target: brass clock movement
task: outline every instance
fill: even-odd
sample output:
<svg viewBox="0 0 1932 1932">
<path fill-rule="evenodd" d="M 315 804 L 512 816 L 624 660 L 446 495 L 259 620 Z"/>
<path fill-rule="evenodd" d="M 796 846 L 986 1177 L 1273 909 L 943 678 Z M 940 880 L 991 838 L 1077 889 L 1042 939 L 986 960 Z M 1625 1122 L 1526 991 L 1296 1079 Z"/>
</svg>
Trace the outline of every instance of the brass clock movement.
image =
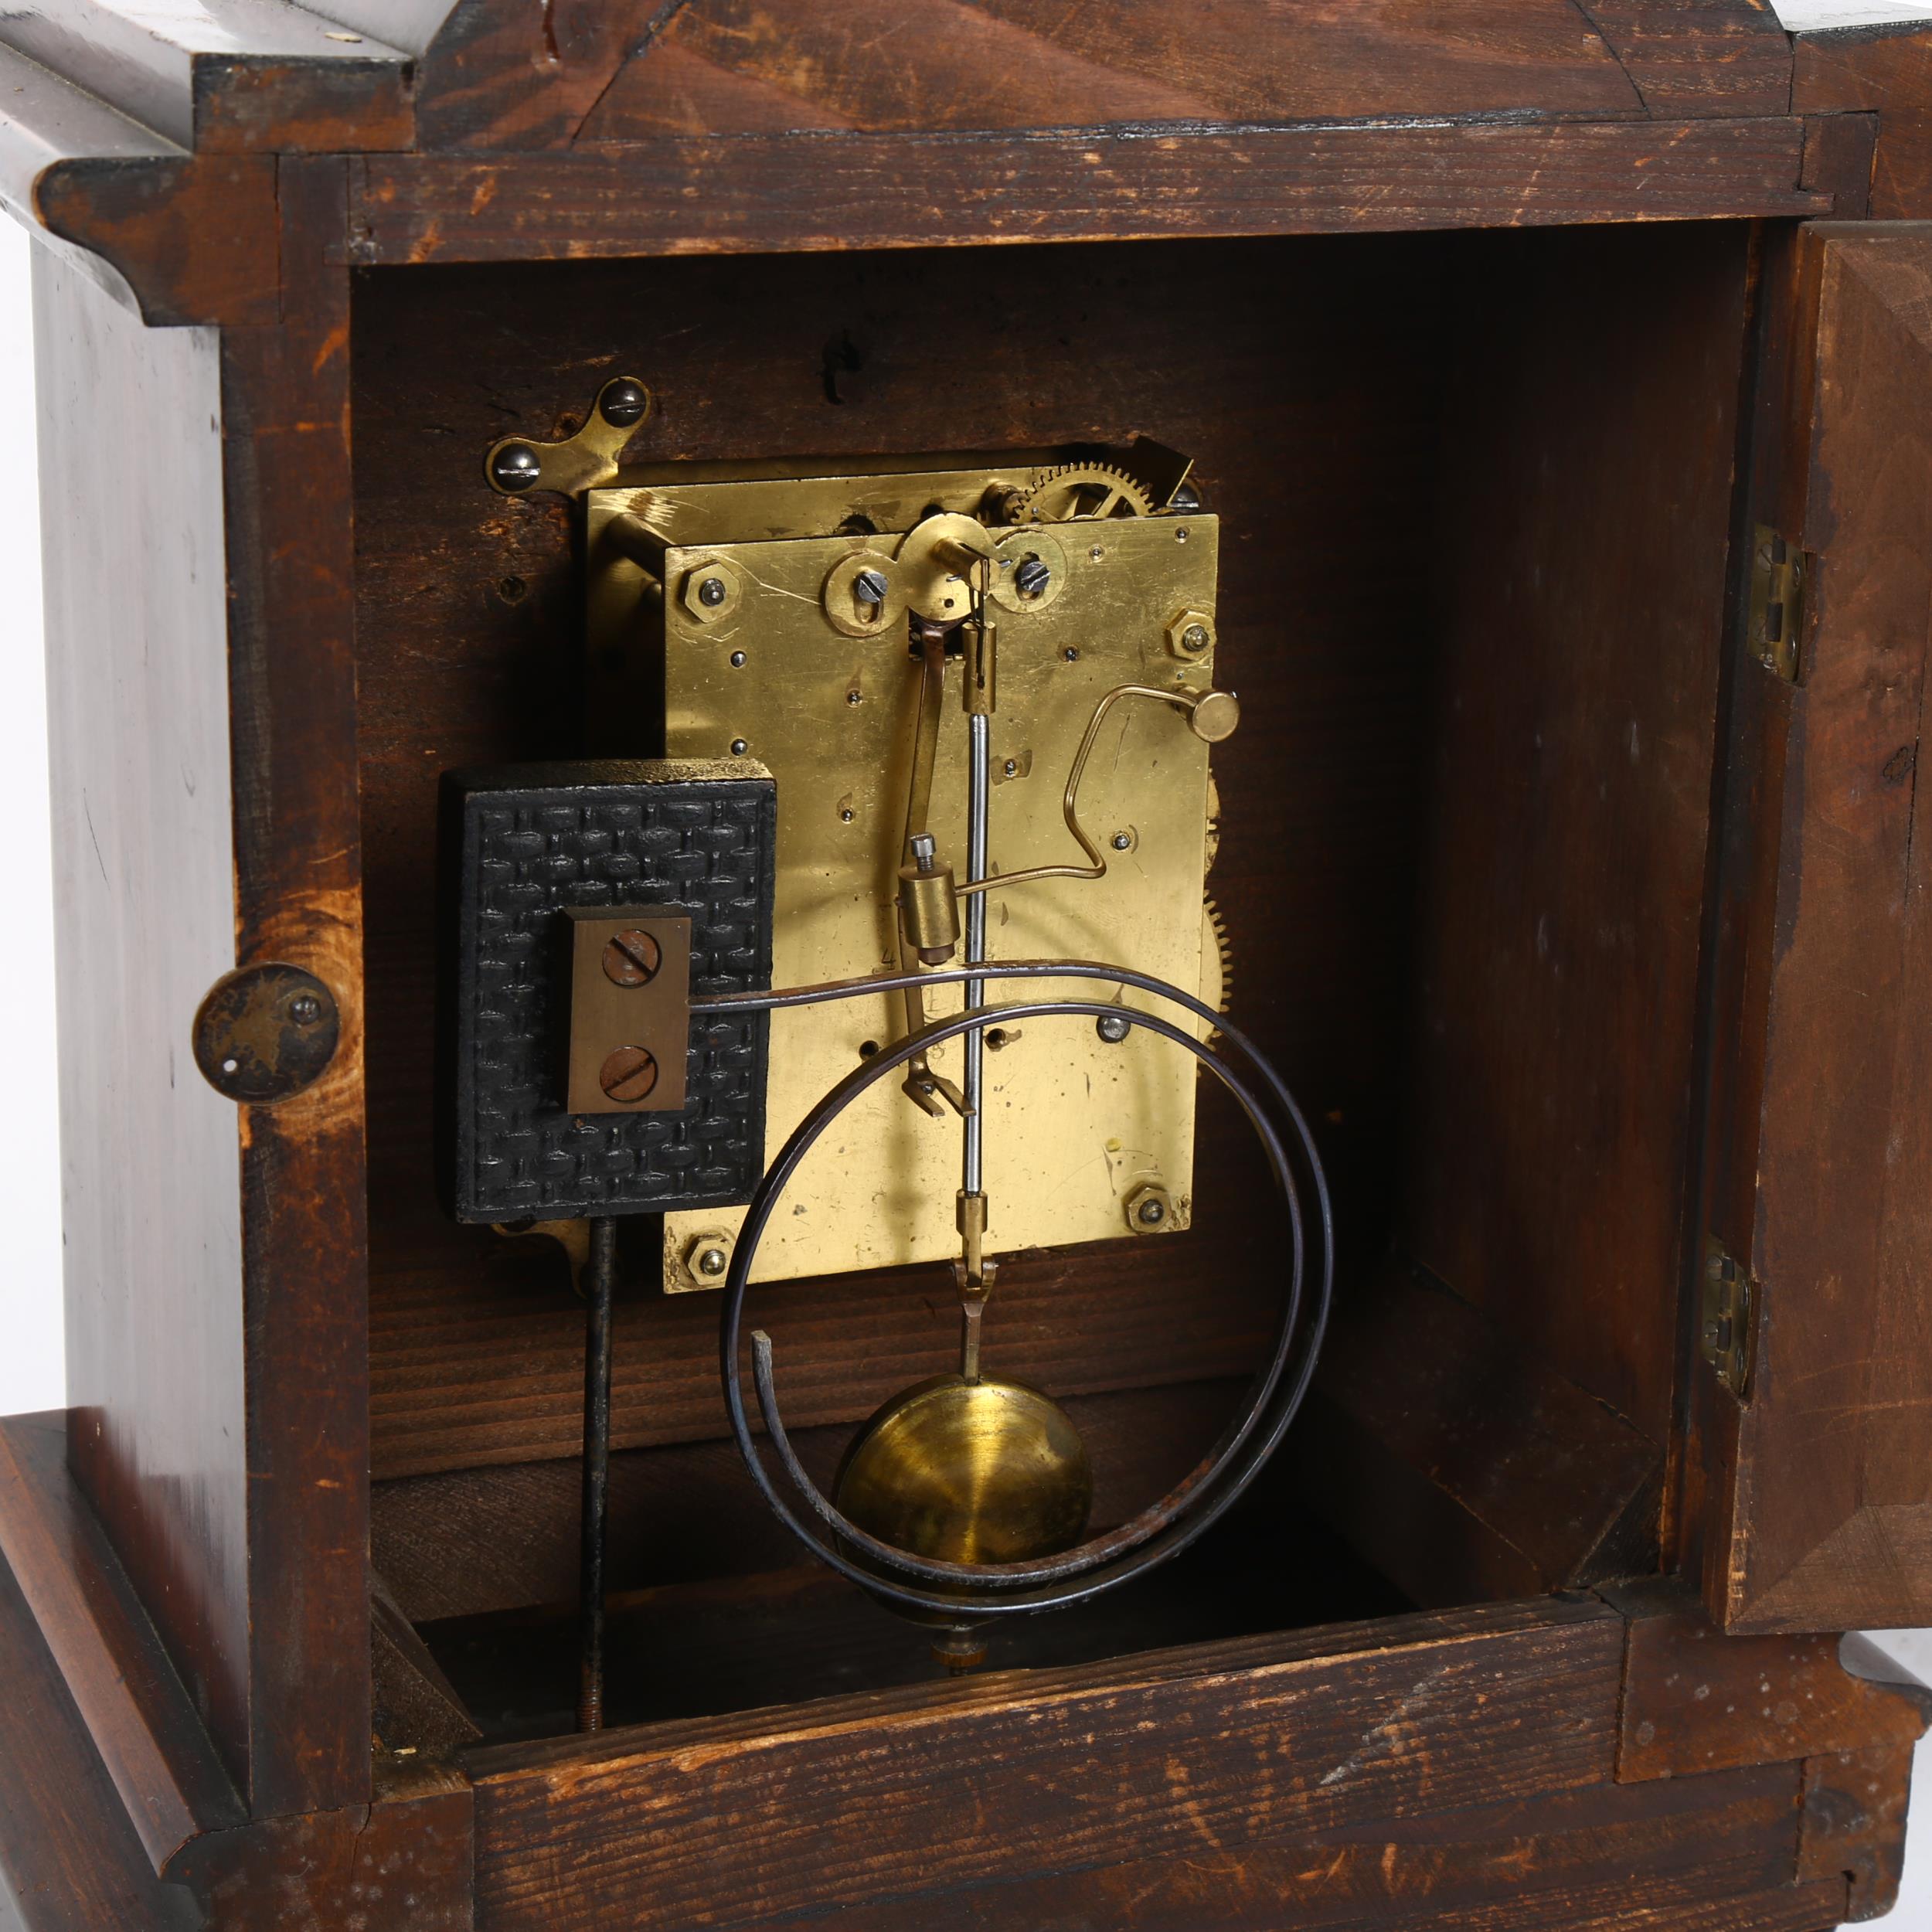
<svg viewBox="0 0 1932 1932">
<path fill-rule="evenodd" d="M 619 464 L 652 405 L 642 382 L 607 382 L 580 430 L 560 443 L 505 438 L 485 457 L 490 485 L 507 495 L 560 491 L 581 503 L 593 761 L 449 776 L 446 787 L 458 913 L 447 1174 L 460 1218 L 553 1230 L 583 1257 L 591 1327 L 587 1425 L 584 1722 L 596 1723 L 614 1217 L 652 1215 L 664 1291 L 721 1291 L 724 1397 L 748 1468 L 773 1508 L 824 1560 L 937 1631 L 937 1654 L 957 1669 L 978 1662 L 988 1621 L 1090 1597 L 1177 1550 L 1226 1509 L 1278 1442 L 1306 1386 L 1326 1308 L 1332 1241 L 1321 1167 L 1294 1100 L 1225 1012 L 1230 972 L 1209 892 L 1219 810 L 1210 754 L 1239 727 L 1238 699 L 1216 679 L 1218 519 L 1202 505 L 1185 458 L 1157 442 L 872 461 Z M 1264 1141 L 1287 1223 L 1274 1345 L 1214 1451 L 1171 1495 L 1090 1535 L 1094 1481 L 1085 1444 L 1050 1393 L 1001 1376 L 980 1342 L 1001 1252 L 1179 1237 L 1193 1221 L 1196 1088 L 1204 1070 L 1230 1091 Z M 957 1368 L 901 1391 L 859 1430 L 826 1495 L 805 1472 L 784 1427 L 773 1343 L 743 1325 L 752 1283 L 947 1263 L 961 1309 Z"/>
</svg>

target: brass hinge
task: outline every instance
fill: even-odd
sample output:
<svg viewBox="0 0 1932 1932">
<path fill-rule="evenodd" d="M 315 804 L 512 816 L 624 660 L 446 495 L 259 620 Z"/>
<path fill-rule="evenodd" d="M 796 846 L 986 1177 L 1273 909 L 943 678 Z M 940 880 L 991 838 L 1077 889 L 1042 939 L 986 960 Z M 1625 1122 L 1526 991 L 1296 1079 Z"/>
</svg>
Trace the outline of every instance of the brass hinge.
<svg viewBox="0 0 1932 1932">
<path fill-rule="evenodd" d="M 1787 681 L 1794 683 L 1798 681 L 1810 557 L 1769 526 L 1758 526 L 1755 532 L 1751 576 L 1748 633 L 1750 648 L 1760 663 Z"/>
<path fill-rule="evenodd" d="M 1700 1355 L 1726 1388 L 1743 1401 L 1748 1393 L 1752 1362 L 1752 1343 L 1757 1318 L 1759 1284 L 1723 1245 L 1713 1236 L 1706 1236 L 1698 1340 Z"/>
</svg>

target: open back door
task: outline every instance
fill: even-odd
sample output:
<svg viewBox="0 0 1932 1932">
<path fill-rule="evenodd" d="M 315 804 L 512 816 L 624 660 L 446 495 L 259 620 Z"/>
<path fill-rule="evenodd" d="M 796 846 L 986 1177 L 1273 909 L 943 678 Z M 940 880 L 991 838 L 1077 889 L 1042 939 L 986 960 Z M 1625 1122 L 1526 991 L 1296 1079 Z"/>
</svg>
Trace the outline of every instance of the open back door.
<svg viewBox="0 0 1932 1932">
<path fill-rule="evenodd" d="M 1733 1630 L 1822 1629 L 1932 1623 L 1932 802 L 1920 760 L 1928 638 L 1932 637 L 1932 224 L 1817 224 L 1770 243 L 1750 517 L 1754 583 L 1737 592 L 1750 615 L 1736 680 L 1714 985 L 1716 1027 L 1706 1247 L 1692 1360 L 1685 1525 L 1713 1612 Z"/>
</svg>

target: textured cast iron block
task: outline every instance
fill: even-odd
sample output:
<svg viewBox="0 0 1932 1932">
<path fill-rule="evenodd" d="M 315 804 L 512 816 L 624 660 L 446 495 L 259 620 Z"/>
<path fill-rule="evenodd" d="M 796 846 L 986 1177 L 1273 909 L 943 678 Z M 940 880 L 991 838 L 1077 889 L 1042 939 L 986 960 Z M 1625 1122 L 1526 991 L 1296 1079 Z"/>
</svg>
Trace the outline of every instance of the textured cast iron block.
<svg viewBox="0 0 1932 1932">
<path fill-rule="evenodd" d="M 449 772 L 443 781 L 444 931 L 454 943 L 443 976 L 441 1168 L 447 1206 L 463 1222 L 560 1219 L 735 1205 L 747 1199 L 763 1170 L 767 1022 L 763 1015 L 696 1022 L 691 1032 L 686 1104 L 680 1112 L 578 1117 L 565 1110 L 563 1066 L 569 981 L 562 910 L 570 906 L 650 905 L 688 911 L 692 920 L 692 994 L 766 988 L 770 978 L 776 787 L 757 766 L 730 762 L 597 761 Z"/>
</svg>

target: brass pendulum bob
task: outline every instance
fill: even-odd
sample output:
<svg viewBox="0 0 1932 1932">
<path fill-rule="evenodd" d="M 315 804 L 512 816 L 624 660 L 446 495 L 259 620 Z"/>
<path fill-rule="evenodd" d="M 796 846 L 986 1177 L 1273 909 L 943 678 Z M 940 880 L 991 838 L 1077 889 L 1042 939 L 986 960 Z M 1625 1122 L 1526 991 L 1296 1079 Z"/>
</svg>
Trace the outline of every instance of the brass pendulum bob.
<svg viewBox="0 0 1932 1932">
<path fill-rule="evenodd" d="M 954 1265 L 962 1301 L 960 1370 L 928 1379 L 895 1395 L 866 1422 L 847 1454 L 838 1475 L 838 1504 L 844 1515 L 880 1540 L 930 1560 L 987 1564 L 1033 1560 L 1072 1548 L 1083 1534 L 1091 1502 L 1091 1471 L 1078 1433 L 1063 1410 L 1042 1392 L 1020 1382 L 981 1375 L 981 1322 L 997 1266 L 982 1259 L 985 1197 L 961 1196 L 959 1209 L 966 1257 Z"/>
<path fill-rule="evenodd" d="M 979 1374 L 979 1324 L 995 1267 L 985 1263 L 975 1284 L 971 1263 L 955 1264 L 961 1284 L 963 1329 L 961 1370 L 916 1383 L 892 1398 L 868 1420 L 845 1454 L 835 1485 L 836 1506 L 855 1525 L 883 1543 L 928 1560 L 966 1563 L 998 1563 L 1036 1560 L 1073 1548 L 1083 1537 L 1094 1494 L 1090 1464 L 1077 1428 L 1060 1405 L 1027 1383 Z M 985 1648 L 970 1587 L 961 1587 L 958 1617 L 933 1612 L 914 1619 L 935 1627 L 934 1657 L 955 1675 L 982 1663 Z M 984 1196 L 977 1210 L 963 1199 L 962 1219 L 983 1213 Z M 968 1233 L 968 1251 L 977 1260 L 977 1233 Z"/>
</svg>

